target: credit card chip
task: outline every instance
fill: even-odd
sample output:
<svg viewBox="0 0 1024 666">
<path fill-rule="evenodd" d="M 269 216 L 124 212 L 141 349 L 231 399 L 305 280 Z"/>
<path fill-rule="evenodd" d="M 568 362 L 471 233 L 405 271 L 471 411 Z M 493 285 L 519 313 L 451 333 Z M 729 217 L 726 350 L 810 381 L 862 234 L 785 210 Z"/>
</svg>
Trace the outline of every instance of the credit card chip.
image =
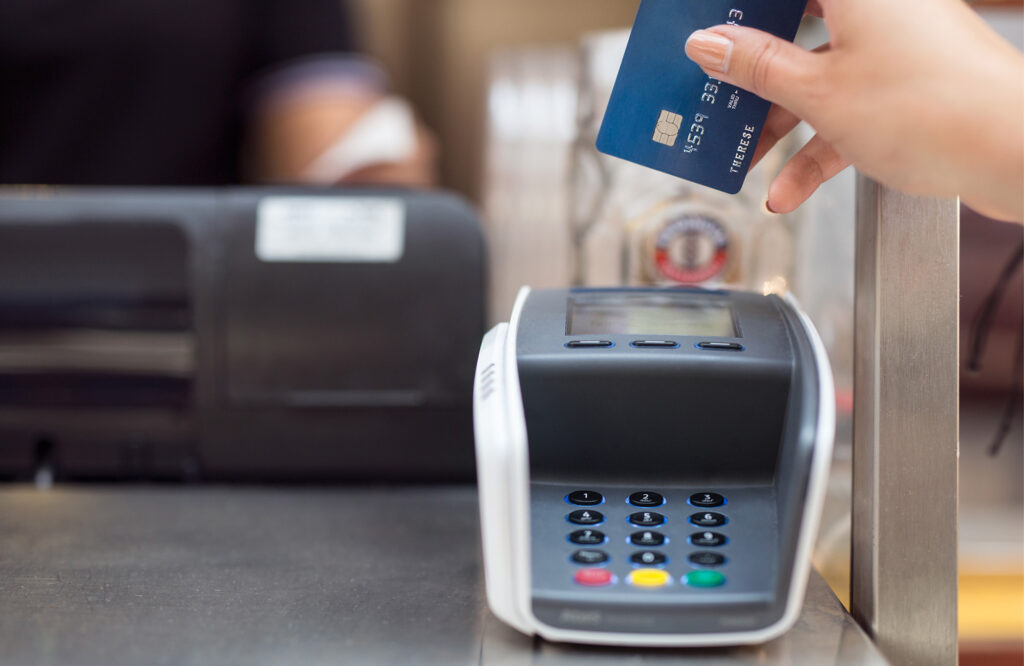
<svg viewBox="0 0 1024 666">
<path fill-rule="evenodd" d="M 670 147 L 674 147 L 682 124 L 682 116 L 678 114 L 672 113 L 666 110 L 662 110 L 653 135 L 653 141 L 663 144 Z"/>
</svg>

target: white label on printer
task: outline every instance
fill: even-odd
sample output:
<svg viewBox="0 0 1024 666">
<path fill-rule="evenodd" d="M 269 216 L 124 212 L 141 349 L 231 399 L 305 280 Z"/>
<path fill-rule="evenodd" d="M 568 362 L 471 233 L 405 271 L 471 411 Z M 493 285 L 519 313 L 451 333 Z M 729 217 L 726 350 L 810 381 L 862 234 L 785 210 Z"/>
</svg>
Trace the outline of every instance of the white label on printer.
<svg viewBox="0 0 1024 666">
<path fill-rule="evenodd" d="M 294 196 L 275 196 L 262 199 L 257 210 L 256 255 L 261 261 L 272 262 L 394 263 L 400 260 L 404 252 L 406 212 L 404 202 L 393 198 L 369 198 Z"/>
</svg>

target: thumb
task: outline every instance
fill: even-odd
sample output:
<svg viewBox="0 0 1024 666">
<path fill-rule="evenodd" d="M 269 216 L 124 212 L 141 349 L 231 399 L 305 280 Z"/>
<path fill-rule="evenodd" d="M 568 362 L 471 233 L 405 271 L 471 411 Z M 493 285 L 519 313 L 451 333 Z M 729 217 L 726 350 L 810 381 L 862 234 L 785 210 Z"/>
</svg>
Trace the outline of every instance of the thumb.
<svg viewBox="0 0 1024 666">
<path fill-rule="evenodd" d="M 802 116 L 813 77 L 820 65 L 817 56 L 780 38 L 756 29 L 731 25 L 720 25 L 709 29 L 695 31 L 686 42 L 686 54 L 711 76 L 732 84 L 782 106 Z"/>
</svg>

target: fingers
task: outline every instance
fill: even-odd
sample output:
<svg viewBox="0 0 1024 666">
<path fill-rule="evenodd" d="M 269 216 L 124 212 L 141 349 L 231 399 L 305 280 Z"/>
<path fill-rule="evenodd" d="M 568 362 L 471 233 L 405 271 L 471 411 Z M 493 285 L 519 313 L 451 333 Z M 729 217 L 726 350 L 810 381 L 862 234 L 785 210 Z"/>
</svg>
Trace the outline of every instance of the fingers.
<svg viewBox="0 0 1024 666">
<path fill-rule="evenodd" d="M 776 104 L 771 107 L 767 116 L 760 140 L 752 157 L 751 164 L 751 169 L 781 140 L 798 125 L 801 119 L 790 111 Z M 826 43 L 813 50 L 812 53 L 822 53 L 830 50 L 830 44 Z"/>
<path fill-rule="evenodd" d="M 784 136 L 798 124 L 800 118 L 813 114 L 813 100 L 820 98 L 817 94 L 823 66 L 821 52 L 828 50 L 828 45 L 822 46 L 813 53 L 759 30 L 733 25 L 723 25 L 694 32 L 686 42 L 686 54 L 711 76 L 730 83 L 775 103 L 768 115 L 761 139 L 752 159 L 754 165 Z M 767 207 L 774 213 L 790 213 L 815 192 L 820 185 L 847 167 L 849 163 L 824 139 L 816 135 L 787 163 L 769 188 Z M 811 0 L 807 8 L 814 14 L 831 0 Z"/>
<path fill-rule="evenodd" d="M 774 104 L 767 115 L 764 127 L 758 144 L 751 160 L 751 169 L 763 158 L 766 153 L 799 124 L 800 120 L 796 115 L 784 108 Z"/>
<path fill-rule="evenodd" d="M 686 54 L 711 76 L 726 81 L 802 115 L 809 93 L 813 91 L 820 64 L 817 56 L 791 43 L 759 30 L 732 25 L 721 25 L 709 29 L 695 31 L 686 42 Z"/>
<path fill-rule="evenodd" d="M 819 18 L 823 18 L 823 9 L 819 1 L 820 0 L 809 0 L 805 12 L 807 15 L 814 16 Z"/>
<path fill-rule="evenodd" d="M 791 212 L 810 197 L 819 186 L 839 173 L 851 164 L 828 143 L 817 134 L 786 164 L 770 186 L 766 205 L 771 212 L 783 214 Z"/>
<path fill-rule="evenodd" d="M 775 104 L 769 109 L 759 143 L 752 157 L 751 169 L 784 137 L 798 125 L 801 119 L 789 110 Z M 811 53 L 823 53 L 828 51 L 832 46 L 826 42 L 815 49 Z"/>
</svg>

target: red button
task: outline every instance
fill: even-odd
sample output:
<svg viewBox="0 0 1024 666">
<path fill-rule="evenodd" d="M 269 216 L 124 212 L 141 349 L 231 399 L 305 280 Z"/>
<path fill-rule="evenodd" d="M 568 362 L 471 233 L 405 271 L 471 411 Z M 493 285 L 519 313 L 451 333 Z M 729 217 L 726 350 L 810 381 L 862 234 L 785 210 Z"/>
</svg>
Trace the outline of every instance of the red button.
<svg viewBox="0 0 1024 666">
<path fill-rule="evenodd" d="M 575 575 L 575 582 L 585 586 L 602 586 L 611 585 L 613 578 L 609 570 L 600 568 L 585 568 L 577 571 Z"/>
</svg>

